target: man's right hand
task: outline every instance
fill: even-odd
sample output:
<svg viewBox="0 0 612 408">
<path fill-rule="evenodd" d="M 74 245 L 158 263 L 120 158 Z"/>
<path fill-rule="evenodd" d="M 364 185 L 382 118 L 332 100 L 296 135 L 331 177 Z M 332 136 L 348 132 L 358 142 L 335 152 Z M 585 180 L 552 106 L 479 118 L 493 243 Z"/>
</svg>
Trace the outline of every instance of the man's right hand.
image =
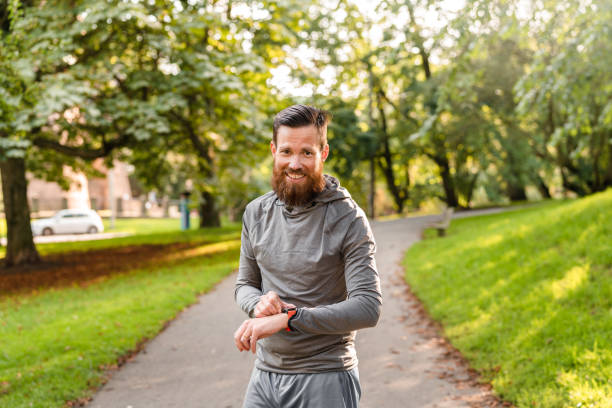
<svg viewBox="0 0 612 408">
<path fill-rule="evenodd" d="M 282 301 L 277 293 L 273 291 L 270 291 L 264 295 L 262 295 L 254 310 L 254 316 L 258 318 L 262 317 L 275 315 L 281 313 L 283 308 L 288 308 L 295 307 L 295 305 L 288 303 Z"/>
</svg>

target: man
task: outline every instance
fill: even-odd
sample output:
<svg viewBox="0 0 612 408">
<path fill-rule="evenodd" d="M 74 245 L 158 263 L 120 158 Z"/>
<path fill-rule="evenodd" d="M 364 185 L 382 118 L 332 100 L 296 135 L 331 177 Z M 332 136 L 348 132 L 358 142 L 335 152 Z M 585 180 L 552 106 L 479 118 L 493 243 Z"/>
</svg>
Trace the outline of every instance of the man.
<svg viewBox="0 0 612 408">
<path fill-rule="evenodd" d="M 233 335 L 238 350 L 257 352 L 257 358 L 244 401 L 244 408 L 318 408 L 357 407 L 361 393 L 354 342 L 357 329 L 375 326 L 379 317 L 382 300 L 379 280 L 374 258 L 375 242 L 366 216 L 336 179 L 323 173 L 323 165 L 330 151 L 326 138 L 329 113 L 306 105 L 294 105 L 278 113 L 274 120 L 271 150 L 274 160 L 272 183 L 273 190 L 249 203 L 244 214 L 239 271 L 235 291 L 236 301 L 249 316 Z"/>
</svg>

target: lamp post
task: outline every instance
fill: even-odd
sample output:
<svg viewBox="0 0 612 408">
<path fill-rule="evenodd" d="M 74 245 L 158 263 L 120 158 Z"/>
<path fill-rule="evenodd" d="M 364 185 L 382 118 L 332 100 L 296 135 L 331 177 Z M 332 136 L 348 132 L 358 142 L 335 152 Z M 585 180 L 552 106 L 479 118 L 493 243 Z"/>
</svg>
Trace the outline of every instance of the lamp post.
<svg viewBox="0 0 612 408">
<path fill-rule="evenodd" d="M 189 197 L 192 193 L 188 191 L 183 191 L 181 195 L 179 207 L 181 216 L 181 230 L 189 230 L 190 226 L 190 220 L 189 201 Z"/>
<path fill-rule="evenodd" d="M 116 209 L 116 205 L 114 183 L 114 175 L 113 168 L 108 168 L 108 177 L 109 199 L 109 205 L 111 212 L 110 225 L 110 229 L 114 229 L 115 227 Z"/>
</svg>

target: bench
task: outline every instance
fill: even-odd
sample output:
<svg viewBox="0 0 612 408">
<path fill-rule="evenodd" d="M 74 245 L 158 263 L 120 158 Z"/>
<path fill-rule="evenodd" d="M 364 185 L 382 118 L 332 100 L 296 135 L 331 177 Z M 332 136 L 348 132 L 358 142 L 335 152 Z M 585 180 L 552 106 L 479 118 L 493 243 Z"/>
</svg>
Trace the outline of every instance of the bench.
<svg viewBox="0 0 612 408">
<path fill-rule="evenodd" d="M 454 207 L 446 207 L 441 214 L 441 218 L 437 221 L 426 225 L 427 228 L 434 228 L 438 231 L 438 236 L 445 236 L 447 230 L 450 225 L 451 218 L 454 212 Z"/>
</svg>

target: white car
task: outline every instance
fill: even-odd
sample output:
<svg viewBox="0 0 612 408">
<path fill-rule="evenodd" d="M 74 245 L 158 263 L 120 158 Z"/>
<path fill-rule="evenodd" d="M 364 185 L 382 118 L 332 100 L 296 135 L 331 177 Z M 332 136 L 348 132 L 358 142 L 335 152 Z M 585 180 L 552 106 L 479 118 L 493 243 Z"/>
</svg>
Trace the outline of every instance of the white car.
<svg viewBox="0 0 612 408">
<path fill-rule="evenodd" d="M 57 212 L 53 217 L 37 219 L 31 222 L 32 231 L 33 235 L 73 234 L 76 233 L 93 233 L 102 232 L 104 229 L 101 217 L 95 211 L 87 209 L 68 209 Z"/>
</svg>

